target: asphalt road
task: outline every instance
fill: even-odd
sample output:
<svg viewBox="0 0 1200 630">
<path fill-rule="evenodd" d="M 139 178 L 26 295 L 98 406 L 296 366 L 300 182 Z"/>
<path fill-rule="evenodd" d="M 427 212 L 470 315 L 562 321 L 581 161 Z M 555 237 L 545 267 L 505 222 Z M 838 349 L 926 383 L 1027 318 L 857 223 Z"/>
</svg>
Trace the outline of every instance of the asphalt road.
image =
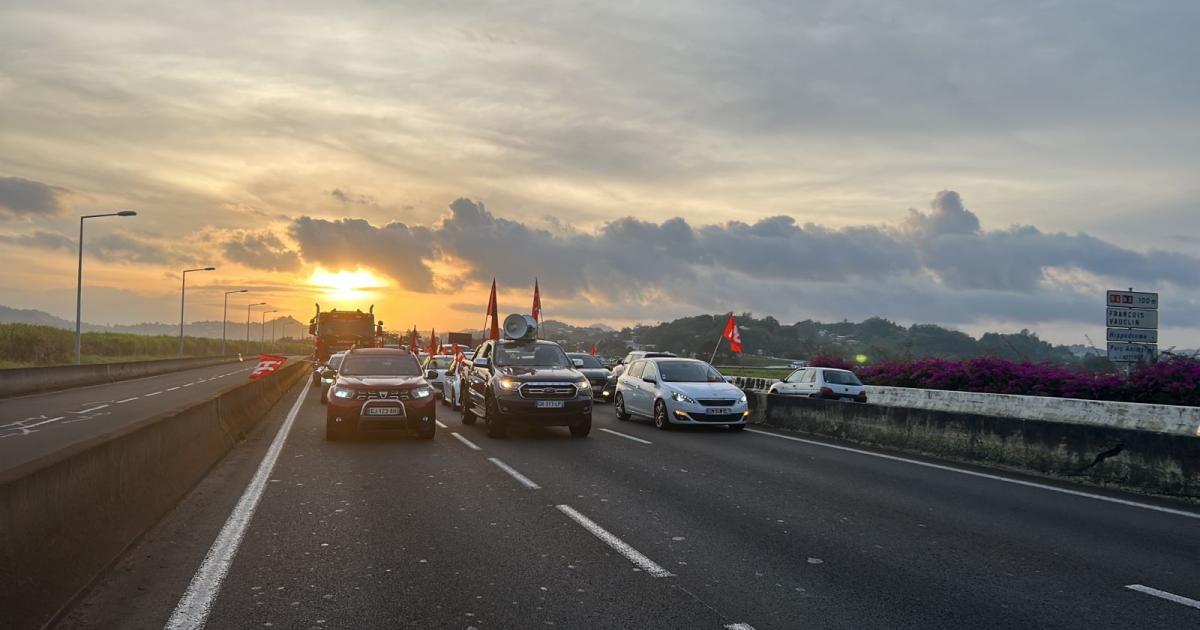
<svg viewBox="0 0 1200 630">
<path fill-rule="evenodd" d="M 156 376 L 19 397 L 0 399 L 0 470 L 5 470 L 39 458 L 74 444 L 115 430 L 143 419 L 206 399 L 243 382 L 258 362 L 248 361 L 241 363 L 228 363 L 182 371 Z"/>
<path fill-rule="evenodd" d="M 437 439 L 377 438 L 327 444 L 317 392 L 297 387 L 252 435 L 61 620 L 61 628 L 163 628 L 190 585 L 208 587 L 215 597 L 194 599 L 179 628 L 206 618 L 208 628 L 923 628 L 1200 628 L 1200 512 L 1153 501 L 986 470 L 901 457 L 754 429 L 738 433 L 717 429 L 662 432 L 645 423 L 616 421 L 608 406 L 597 407 L 592 437 L 573 440 L 565 429 L 514 430 L 508 440 L 489 440 L 480 426 L 465 427 L 443 406 Z M 252 515 L 239 500 L 270 455 L 278 456 L 273 469 L 261 469 L 262 497 Z M 240 545 L 210 545 L 241 531 Z M 229 559 L 227 574 L 210 570 Z"/>
</svg>

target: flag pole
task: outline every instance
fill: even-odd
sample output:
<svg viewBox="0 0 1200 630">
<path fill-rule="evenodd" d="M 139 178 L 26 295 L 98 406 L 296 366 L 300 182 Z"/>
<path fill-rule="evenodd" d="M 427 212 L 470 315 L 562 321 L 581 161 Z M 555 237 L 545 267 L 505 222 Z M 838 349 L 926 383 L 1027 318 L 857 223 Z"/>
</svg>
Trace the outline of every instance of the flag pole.
<svg viewBox="0 0 1200 630">
<path fill-rule="evenodd" d="M 724 331 L 719 335 L 718 341 L 710 358 L 709 364 L 712 365 L 715 360 L 715 356 L 721 344 L 721 342 L 724 338 Z M 732 316 L 732 311 L 727 315 Z"/>
</svg>

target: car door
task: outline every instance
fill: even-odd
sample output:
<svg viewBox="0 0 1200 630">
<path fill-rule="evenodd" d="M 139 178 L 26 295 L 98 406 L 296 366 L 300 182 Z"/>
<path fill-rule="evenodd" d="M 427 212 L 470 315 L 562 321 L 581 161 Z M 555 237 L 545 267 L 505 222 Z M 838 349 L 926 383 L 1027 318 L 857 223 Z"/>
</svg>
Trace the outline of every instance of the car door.
<svg viewBox="0 0 1200 630">
<path fill-rule="evenodd" d="M 442 385 L 443 400 L 453 403 L 454 399 L 454 385 L 458 380 L 459 362 L 456 358 L 447 369 L 443 378 Z"/>
<path fill-rule="evenodd" d="M 657 366 L 653 361 L 645 361 L 639 384 L 641 388 L 641 393 L 640 400 L 646 415 L 653 416 L 654 405 L 658 398 L 659 394 L 659 374 Z M 653 382 L 649 382 L 645 379 L 653 379 Z"/>
<path fill-rule="evenodd" d="M 626 411 L 642 415 L 647 414 L 642 408 L 642 384 L 641 377 L 645 363 L 641 361 L 634 361 L 620 378 L 622 385 L 621 389 Z"/>
<path fill-rule="evenodd" d="M 470 367 L 465 372 L 467 379 L 466 384 L 460 384 L 460 388 L 465 388 L 467 393 L 464 397 L 464 403 L 483 409 L 486 398 L 486 390 L 490 367 L 477 366 L 473 363 L 479 359 L 491 359 L 492 342 L 485 342 L 477 349 Z"/>
<path fill-rule="evenodd" d="M 817 392 L 817 376 L 818 370 L 810 368 L 806 369 L 798 390 L 798 394 L 807 396 L 811 396 Z"/>
<path fill-rule="evenodd" d="M 807 369 L 799 369 L 789 377 L 785 392 L 790 395 L 804 395 L 804 381 L 810 371 Z"/>
</svg>

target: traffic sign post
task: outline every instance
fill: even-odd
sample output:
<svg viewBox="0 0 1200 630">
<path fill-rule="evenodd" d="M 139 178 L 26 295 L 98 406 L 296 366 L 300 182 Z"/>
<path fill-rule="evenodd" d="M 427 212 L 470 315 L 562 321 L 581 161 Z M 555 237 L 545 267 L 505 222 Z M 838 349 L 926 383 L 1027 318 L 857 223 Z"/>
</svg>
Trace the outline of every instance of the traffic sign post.
<svg viewBox="0 0 1200 630">
<path fill-rule="evenodd" d="M 1108 342 L 1107 347 L 1107 351 L 1109 360 L 1115 362 L 1129 362 L 1133 363 L 1146 361 L 1154 358 L 1158 354 L 1156 345 L 1148 344 Z"/>
<path fill-rule="evenodd" d="M 1153 310 L 1118 307 L 1110 307 L 1106 309 L 1107 315 L 1107 326 L 1116 328 L 1158 329 L 1158 312 Z"/>
<path fill-rule="evenodd" d="M 1143 343 L 1156 344 L 1158 341 L 1158 330 L 1147 330 L 1116 328 L 1109 328 L 1107 331 L 1107 337 L 1106 341 L 1113 342 L 1138 343 Z"/>
<path fill-rule="evenodd" d="M 1121 363 L 1133 363 L 1151 360 L 1157 356 L 1159 297 L 1157 293 L 1136 292 L 1131 289 L 1127 291 L 1110 290 L 1106 293 L 1107 354 L 1110 361 Z"/>
</svg>

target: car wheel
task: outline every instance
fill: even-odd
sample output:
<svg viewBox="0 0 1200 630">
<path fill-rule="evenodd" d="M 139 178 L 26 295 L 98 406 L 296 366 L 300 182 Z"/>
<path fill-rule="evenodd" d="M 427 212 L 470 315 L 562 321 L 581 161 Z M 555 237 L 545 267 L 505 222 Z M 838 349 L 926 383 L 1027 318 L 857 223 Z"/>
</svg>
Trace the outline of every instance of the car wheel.
<svg viewBox="0 0 1200 630">
<path fill-rule="evenodd" d="M 502 417 L 499 412 L 494 399 L 489 397 L 486 402 L 486 408 L 488 424 L 487 436 L 491 438 L 504 438 L 507 433 L 507 420 Z"/>
<path fill-rule="evenodd" d="M 618 392 L 614 404 L 614 409 L 617 419 L 621 421 L 626 421 L 630 420 L 631 416 L 626 410 L 622 394 Z"/>
<path fill-rule="evenodd" d="M 670 430 L 671 424 L 668 418 L 666 405 L 661 399 L 655 402 L 654 411 L 654 423 L 655 427 L 661 430 Z"/>
<path fill-rule="evenodd" d="M 436 425 L 431 425 L 428 429 L 424 429 L 417 432 L 417 438 L 424 440 L 430 440 L 434 438 L 436 433 Z"/>
<path fill-rule="evenodd" d="M 729 425 L 728 428 L 733 431 L 741 431 L 745 429 L 747 425 L 743 424 L 739 424 Z"/>
<path fill-rule="evenodd" d="M 592 420 L 590 414 L 586 419 L 578 422 L 570 426 L 570 432 L 573 437 L 580 438 L 588 437 L 592 427 Z"/>
</svg>

